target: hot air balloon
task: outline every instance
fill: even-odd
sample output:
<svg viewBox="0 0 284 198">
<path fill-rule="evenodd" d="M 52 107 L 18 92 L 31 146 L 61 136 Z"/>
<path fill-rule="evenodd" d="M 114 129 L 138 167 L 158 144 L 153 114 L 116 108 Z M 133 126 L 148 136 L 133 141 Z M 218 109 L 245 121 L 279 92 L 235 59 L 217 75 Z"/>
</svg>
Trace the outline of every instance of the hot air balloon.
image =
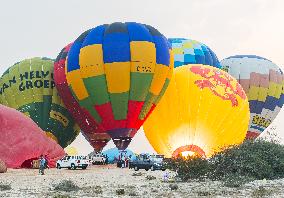
<svg viewBox="0 0 284 198">
<path fill-rule="evenodd" d="M 87 31 L 78 37 L 73 44 L 68 54 L 66 77 L 70 90 L 82 108 L 89 112 L 95 122 L 99 124 L 112 138 L 117 147 L 121 150 L 126 149 L 132 138 L 161 98 L 170 80 L 173 68 L 170 45 L 165 37 L 157 30 L 149 25 L 145 25 L 133 22 L 127 23 L 114 23 L 107 25 L 101 25 Z"/>
<path fill-rule="evenodd" d="M 247 98 L 241 86 L 235 79 L 225 72 L 217 68 L 198 64 L 175 67 L 171 81 L 163 97 L 155 110 L 143 125 L 146 137 L 157 153 L 163 154 L 167 157 L 175 157 L 181 155 L 196 155 L 205 157 L 209 157 L 216 152 L 229 145 L 241 143 L 245 137 L 249 120 L 249 106 Z"/>
<path fill-rule="evenodd" d="M 195 64 L 210 65 L 215 67 L 220 68 L 220 64 L 216 55 L 209 47 L 202 43 L 198 41 L 190 39 L 180 38 L 172 38 L 168 39 L 172 46 L 172 50 L 174 55 L 174 66 L 175 68 L 181 66 L 189 64 Z"/>
<path fill-rule="evenodd" d="M 78 126 L 74 121 L 70 114 L 64 105 L 57 91 L 53 78 L 53 62 L 51 59 L 43 58 L 34 58 L 30 59 L 27 59 L 11 66 L 2 76 L 0 80 L 0 100 L 1 104 L 11 107 L 20 111 L 28 116 L 37 123 L 40 128 L 44 131 L 47 136 L 53 139 L 63 147 L 65 147 L 71 143 L 76 137 L 79 134 L 80 130 Z"/>
<path fill-rule="evenodd" d="M 131 160 L 135 160 L 136 158 L 136 156 L 131 150 L 127 149 L 123 152 L 125 153 L 121 153 L 121 151 L 120 151 L 116 148 L 111 148 L 105 151 L 103 151 L 103 155 L 107 156 L 108 158 L 108 162 L 110 163 L 114 163 L 118 161 L 121 155 L 126 156 Z"/>
<path fill-rule="evenodd" d="M 284 83 L 284 77 L 280 67 L 275 64 L 269 60 L 258 56 L 252 55 L 235 55 L 227 58 L 221 61 L 222 68 L 238 80 L 247 94 L 250 106 L 250 118 L 249 127 L 247 135 L 247 138 L 255 138 L 265 130 L 271 123 L 275 118 L 279 112 L 283 105 L 284 101 L 284 91 L 283 87 Z"/>
<path fill-rule="evenodd" d="M 82 131 L 83 135 L 86 139 L 93 147 L 96 152 L 100 152 L 103 148 L 108 142 L 111 138 L 95 121 L 86 109 L 81 108 L 78 102 L 74 97 L 69 89 L 67 81 L 65 72 L 66 68 L 65 64 L 67 55 L 73 43 L 70 44 L 63 48 L 57 57 L 54 66 L 54 79 L 56 87 L 66 107 L 79 125 Z"/>
<path fill-rule="evenodd" d="M 67 154 L 67 155 L 72 156 L 78 155 L 78 149 L 77 148 L 72 146 L 69 146 L 65 148 L 65 150 Z"/>
<path fill-rule="evenodd" d="M 16 110 L 2 105 L 0 105 L 0 158 L 4 161 L 8 168 L 31 168 L 31 162 L 38 159 L 40 155 L 47 155 L 48 161 L 50 167 L 55 167 L 56 161 L 61 158 L 65 155 L 63 148 L 58 145 L 55 141 L 47 137 L 41 129 L 28 117 Z"/>
</svg>

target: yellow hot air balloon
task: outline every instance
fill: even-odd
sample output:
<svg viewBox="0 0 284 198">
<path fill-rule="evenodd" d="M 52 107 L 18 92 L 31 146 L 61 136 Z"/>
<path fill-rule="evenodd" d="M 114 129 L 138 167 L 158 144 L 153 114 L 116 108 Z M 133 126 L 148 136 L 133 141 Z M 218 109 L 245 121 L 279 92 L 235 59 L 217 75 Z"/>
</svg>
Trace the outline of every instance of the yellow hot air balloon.
<svg viewBox="0 0 284 198">
<path fill-rule="evenodd" d="M 175 68 L 173 76 L 168 88 L 164 96 L 144 125 L 145 134 L 151 144 L 158 154 L 163 154 L 167 157 L 174 157 L 180 155 L 188 155 L 197 154 L 202 156 L 209 157 L 213 154 L 226 146 L 241 143 L 245 138 L 249 120 L 249 104 L 245 93 L 240 85 L 235 79 L 225 72 L 211 66 L 197 65 L 188 65 Z"/>
</svg>

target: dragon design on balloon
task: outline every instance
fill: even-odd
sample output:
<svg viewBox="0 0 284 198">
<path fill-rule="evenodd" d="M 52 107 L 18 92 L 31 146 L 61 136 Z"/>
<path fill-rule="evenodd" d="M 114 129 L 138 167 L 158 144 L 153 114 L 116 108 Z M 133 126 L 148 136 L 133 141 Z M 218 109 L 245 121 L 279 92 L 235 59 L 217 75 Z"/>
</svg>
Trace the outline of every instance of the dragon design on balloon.
<svg viewBox="0 0 284 198">
<path fill-rule="evenodd" d="M 224 100 L 230 100 L 232 104 L 233 107 L 238 105 L 237 95 L 244 99 L 246 98 L 246 94 L 242 88 L 239 84 L 234 85 L 232 77 L 224 72 L 221 72 L 213 67 L 209 69 L 210 68 L 204 68 L 200 66 L 194 66 L 190 68 L 191 72 L 192 72 L 199 75 L 205 79 L 200 80 L 196 80 L 195 83 L 200 89 L 209 88 L 212 92 L 215 95 L 219 97 Z"/>
</svg>

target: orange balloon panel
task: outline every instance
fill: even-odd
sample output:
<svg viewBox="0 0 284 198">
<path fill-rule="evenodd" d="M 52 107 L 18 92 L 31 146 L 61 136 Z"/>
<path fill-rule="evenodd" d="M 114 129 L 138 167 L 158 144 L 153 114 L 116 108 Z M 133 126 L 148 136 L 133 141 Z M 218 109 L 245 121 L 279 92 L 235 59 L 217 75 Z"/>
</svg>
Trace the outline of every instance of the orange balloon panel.
<svg viewBox="0 0 284 198">
<path fill-rule="evenodd" d="M 174 74 L 167 90 L 154 112 L 149 117 L 144 126 L 145 135 L 157 153 L 170 157 L 185 153 L 202 155 L 208 157 L 222 148 L 229 145 L 241 143 L 245 137 L 249 121 L 249 104 L 245 93 L 239 83 L 227 73 L 211 66 L 197 65 L 186 65 L 174 69 Z"/>
</svg>

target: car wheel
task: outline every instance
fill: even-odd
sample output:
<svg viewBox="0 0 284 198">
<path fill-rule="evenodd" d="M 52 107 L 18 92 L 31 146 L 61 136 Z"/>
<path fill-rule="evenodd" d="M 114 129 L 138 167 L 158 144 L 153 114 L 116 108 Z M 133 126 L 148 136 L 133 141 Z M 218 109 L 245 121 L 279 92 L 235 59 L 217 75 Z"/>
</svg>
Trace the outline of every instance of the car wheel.
<svg viewBox="0 0 284 198">
<path fill-rule="evenodd" d="M 56 166 L 58 168 L 56 169 L 61 169 L 60 163 L 59 165 L 58 162 Z"/>
<path fill-rule="evenodd" d="M 150 169 L 146 168 L 144 169 L 147 171 Z"/>
<path fill-rule="evenodd" d="M 139 169 L 136 165 L 134 168 L 135 171 L 138 171 Z"/>
<path fill-rule="evenodd" d="M 76 168 L 75 164 L 71 164 L 71 169 L 73 170 L 77 169 Z"/>
<path fill-rule="evenodd" d="M 154 166 L 151 166 L 151 171 L 155 171 L 155 170 Z"/>
<path fill-rule="evenodd" d="M 165 171 L 167 169 L 162 169 L 162 171 Z"/>
<path fill-rule="evenodd" d="M 88 167 L 86 166 L 82 167 L 82 169 L 84 170 Z"/>
</svg>

